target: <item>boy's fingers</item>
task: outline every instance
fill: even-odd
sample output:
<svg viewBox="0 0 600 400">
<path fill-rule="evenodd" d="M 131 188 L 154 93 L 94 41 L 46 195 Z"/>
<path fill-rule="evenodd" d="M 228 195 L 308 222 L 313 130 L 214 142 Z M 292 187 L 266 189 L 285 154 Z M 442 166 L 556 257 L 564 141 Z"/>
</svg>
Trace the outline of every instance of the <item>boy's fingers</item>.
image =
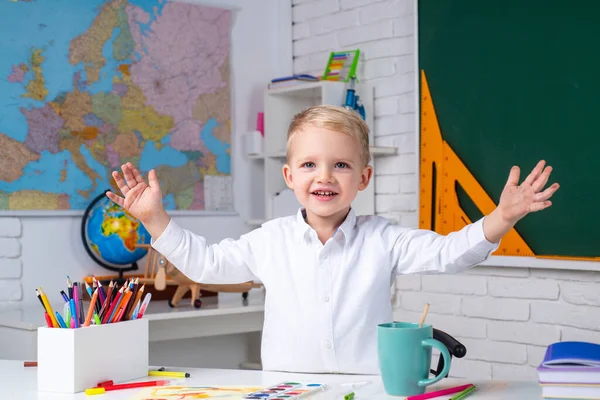
<svg viewBox="0 0 600 400">
<path fill-rule="evenodd" d="M 537 202 L 541 202 L 549 199 L 554 193 L 558 189 L 558 185 L 552 185 L 552 186 L 543 191 L 539 193 L 535 194 L 534 199 Z"/>
<path fill-rule="evenodd" d="M 543 189 L 543 188 L 546 184 L 552 171 L 552 167 L 548 165 L 544 170 L 542 174 L 533 182 L 532 187 L 536 193 Z"/>
<path fill-rule="evenodd" d="M 133 168 L 133 174 L 134 178 L 138 184 L 141 183 L 145 183 L 145 182 L 139 171 L 138 172 L 137 168 Z"/>
<path fill-rule="evenodd" d="M 122 167 L 123 174 L 128 187 L 132 188 L 136 186 L 137 182 L 134 177 L 132 170 L 132 166 L 131 168 L 128 164 L 123 164 Z"/>
<path fill-rule="evenodd" d="M 527 177 L 524 182 L 528 184 L 529 185 L 533 185 L 534 182 L 543 170 L 545 164 L 545 160 L 541 160 L 531 172 Z"/>
<path fill-rule="evenodd" d="M 123 207 L 124 203 L 124 199 L 122 197 L 118 196 L 112 192 L 109 191 L 105 193 L 107 197 L 118 205 L 122 207 Z"/>
<path fill-rule="evenodd" d="M 148 176 L 149 182 L 149 186 L 152 188 L 160 188 L 159 182 L 157 176 L 157 175 L 154 169 L 152 169 L 151 171 L 150 169 Z"/>
<path fill-rule="evenodd" d="M 126 195 L 129 190 L 129 188 L 122 177 L 121 176 L 117 171 L 113 171 L 112 175 L 115 181 L 115 182 L 123 195 Z"/>
<path fill-rule="evenodd" d="M 519 179 L 520 175 L 520 168 L 517 166 L 513 166 L 510 171 L 506 186 L 518 186 Z"/>
<path fill-rule="evenodd" d="M 547 208 L 551 206 L 552 204 L 552 202 L 548 200 L 547 201 L 535 203 L 532 204 L 531 207 L 530 211 L 533 212 L 539 211 Z"/>
</svg>

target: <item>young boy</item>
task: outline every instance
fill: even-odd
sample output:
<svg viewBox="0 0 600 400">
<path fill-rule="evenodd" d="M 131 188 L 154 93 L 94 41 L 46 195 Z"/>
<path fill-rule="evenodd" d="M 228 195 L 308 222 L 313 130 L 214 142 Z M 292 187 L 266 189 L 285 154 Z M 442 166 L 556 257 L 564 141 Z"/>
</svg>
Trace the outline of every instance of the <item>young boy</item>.
<svg viewBox="0 0 600 400">
<path fill-rule="evenodd" d="M 209 246 L 203 237 L 183 229 L 170 219 L 163 207 L 161 192 L 155 171 L 149 171 L 149 185 L 129 162 L 121 167 L 125 178 L 115 171 L 113 176 L 124 198 L 109 192 L 107 196 L 140 220 L 152 236 L 152 245 L 187 276 L 196 281 L 207 283 L 241 283 L 258 277 L 266 288 L 265 311 L 262 345 L 263 369 L 315 373 L 344 373 L 379 374 L 376 331 L 378 324 L 393 321 L 390 288 L 396 274 L 423 273 L 457 273 L 484 261 L 497 247 L 501 238 L 522 218 L 530 212 L 541 210 L 551 206 L 549 199 L 558 188 L 556 183 L 542 191 L 552 170 L 540 161 L 523 183 L 519 186 L 519 167 L 513 167 L 496 209 L 487 216 L 457 232 L 444 236 L 431 231 L 402 228 L 379 216 L 356 216 L 350 206 L 360 189 L 364 191 L 372 177 L 369 152 L 368 127 L 358 114 L 340 107 L 323 105 L 309 108 L 294 117 L 288 130 L 287 163 L 283 168 L 283 176 L 302 206 L 297 215 L 272 220 L 236 240 L 228 239 Z"/>
</svg>

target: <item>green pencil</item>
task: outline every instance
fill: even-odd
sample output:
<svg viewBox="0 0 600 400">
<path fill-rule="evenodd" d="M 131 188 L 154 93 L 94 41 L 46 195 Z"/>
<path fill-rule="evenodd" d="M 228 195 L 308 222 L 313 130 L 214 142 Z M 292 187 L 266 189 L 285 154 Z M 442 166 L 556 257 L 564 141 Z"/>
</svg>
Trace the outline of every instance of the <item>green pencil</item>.
<svg viewBox="0 0 600 400">
<path fill-rule="evenodd" d="M 475 385 L 473 385 L 460 392 L 454 396 L 449 399 L 450 400 L 461 400 L 467 397 L 470 393 L 476 389 Z"/>
</svg>

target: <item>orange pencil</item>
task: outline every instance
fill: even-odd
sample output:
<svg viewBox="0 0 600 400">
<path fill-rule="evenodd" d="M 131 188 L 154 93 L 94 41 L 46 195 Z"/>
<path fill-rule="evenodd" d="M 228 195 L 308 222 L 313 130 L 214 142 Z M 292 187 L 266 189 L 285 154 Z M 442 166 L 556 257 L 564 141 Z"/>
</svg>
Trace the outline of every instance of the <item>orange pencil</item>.
<svg viewBox="0 0 600 400">
<path fill-rule="evenodd" d="M 118 314 L 123 306 L 128 293 L 130 293 L 130 292 L 129 288 L 126 288 L 122 294 L 118 303 L 112 314 L 110 320 L 109 318 L 109 323 L 114 322 L 116 322 L 116 318 Z"/>
<path fill-rule="evenodd" d="M 88 310 L 84 324 L 85 327 L 89 326 L 94 312 L 96 302 L 98 295 L 98 289 L 97 287 L 93 293 L 91 301 Z"/>
<path fill-rule="evenodd" d="M 114 322 L 119 322 L 123 316 L 124 313 L 126 309 L 128 303 L 133 294 L 133 292 L 129 291 L 125 296 L 123 301 L 121 305 L 120 306 L 120 310 L 118 310 L 117 315 L 114 320 Z"/>
</svg>

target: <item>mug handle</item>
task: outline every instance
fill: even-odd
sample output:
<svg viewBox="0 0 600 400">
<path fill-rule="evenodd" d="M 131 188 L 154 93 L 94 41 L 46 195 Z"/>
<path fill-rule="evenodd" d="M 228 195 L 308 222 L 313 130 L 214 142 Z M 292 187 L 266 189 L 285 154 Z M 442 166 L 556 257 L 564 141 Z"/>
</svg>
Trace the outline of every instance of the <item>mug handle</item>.
<svg viewBox="0 0 600 400">
<path fill-rule="evenodd" d="M 451 358 L 450 354 L 445 345 L 435 339 L 430 338 L 422 340 L 421 345 L 424 346 L 433 347 L 440 351 L 441 355 L 444 360 L 444 366 L 442 371 L 436 376 L 432 378 L 418 381 L 418 387 L 424 387 L 436 383 L 447 375 L 449 371 L 451 363 Z M 429 371 L 429 367 L 427 370 Z"/>
</svg>

